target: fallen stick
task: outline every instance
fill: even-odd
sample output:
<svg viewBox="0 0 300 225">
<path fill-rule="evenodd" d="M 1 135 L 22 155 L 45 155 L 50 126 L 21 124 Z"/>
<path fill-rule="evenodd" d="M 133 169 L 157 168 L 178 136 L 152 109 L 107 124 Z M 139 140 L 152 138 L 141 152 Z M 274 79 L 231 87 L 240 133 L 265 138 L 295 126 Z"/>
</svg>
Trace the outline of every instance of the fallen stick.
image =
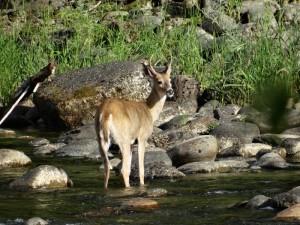
<svg viewBox="0 0 300 225">
<path fill-rule="evenodd" d="M 13 104 L 3 117 L 0 122 L 0 127 L 2 124 L 7 118 L 18 104 L 23 100 L 24 100 L 30 96 L 31 94 L 36 92 L 41 83 L 42 82 L 47 78 L 49 79 L 51 75 L 53 75 L 58 64 L 54 63 L 49 63 L 47 66 L 42 69 L 35 75 L 31 77 L 30 77 L 25 81 L 22 84 L 16 93 L 13 98 Z"/>
</svg>

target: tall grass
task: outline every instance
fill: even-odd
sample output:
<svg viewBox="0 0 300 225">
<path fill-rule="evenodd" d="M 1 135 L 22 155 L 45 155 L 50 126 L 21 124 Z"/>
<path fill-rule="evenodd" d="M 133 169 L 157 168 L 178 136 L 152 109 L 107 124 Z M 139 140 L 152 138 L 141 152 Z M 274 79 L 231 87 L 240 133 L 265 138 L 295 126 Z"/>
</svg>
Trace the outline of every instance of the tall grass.
<svg viewBox="0 0 300 225">
<path fill-rule="evenodd" d="M 299 41 L 284 51 L 282 45 L 284 44 L 281 38 L 284 31 L 283 26 L 276 40 L 265 35 L 248 40 L 236 33 L 231 33 L 221 45 L 214 44 L 208 53 L 203 53 L 200 40 L 196 34 L 198 17 L 194 18 L 188 26 L 174 28 L 170 30 L 163 24 L 159 29 L 145 28 L 141 29 L 128 25 L 126 17 L 119 17 L 118 22 L 119 26 L 113 27 L 105 25 L 101 18 L 105 13 L 114 9 L 118 9 L 117 6 L 103 4 L 92 14 L 80 9 L 67 9 L 55 15 L 51 12 L 43 12 L 40 17 L 43 22 L 38 25 L 28 21 L 21 32 L 5 33 L 0 30 L 0 102 L 7 103 L 11 95 L 19 84 L 29 76 L 34 74 L 47 64 L 49 60 L 55 59 L 59 65 L 58 74 L 77 68 L 85 68 L 102 63 L 119 60 L 135 60 L 153 55 L 153 60 L 167 61 L 171 50 L 173 57 L 173 68 L 174 74 L 183 74 L 197 78 L 200 82 L 202 88 L 209 88 L 214 96 L 219 100 L 236 103 L 243 105 L 250 103 L 259 95 L 261 89 L 269 83 L 280 80 L 284 83 L 289 95 L 296 97 L 299 89 L 299 71 L 297 54 L 300 48 Z M 71 28 L 76 32 L 63 43 L 50 36 L 55 30 Z M 52 26 L 54 20 L 57 26 Z"/>
</svg>

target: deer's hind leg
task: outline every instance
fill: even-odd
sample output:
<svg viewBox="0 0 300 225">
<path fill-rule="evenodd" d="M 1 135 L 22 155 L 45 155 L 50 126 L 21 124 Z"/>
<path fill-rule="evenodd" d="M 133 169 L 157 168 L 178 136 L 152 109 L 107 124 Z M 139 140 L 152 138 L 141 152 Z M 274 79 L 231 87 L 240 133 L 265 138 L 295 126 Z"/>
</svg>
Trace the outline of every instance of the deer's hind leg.
<svg viewBox="0 0 300 225">
<path fill-rule="evenodd" d="M 130 187 L 129 176 L 130 178 L 131 167 L 132 153 L 130 143 L 123 143 L 119 145 L 119 146 L 121 150 L 122 156 L 122 165 L 121 174 L 122 174 L 125 186 L 126 187 Z"/>
<path fill-rule="evenodd" d="M 145 143 L 147 142 L 143 139 L 139 138 L 138 141 L 138 157 L 139 173 L 140 185 L 144 185 L 144 163 L 145 147 Z"/>
</svg>

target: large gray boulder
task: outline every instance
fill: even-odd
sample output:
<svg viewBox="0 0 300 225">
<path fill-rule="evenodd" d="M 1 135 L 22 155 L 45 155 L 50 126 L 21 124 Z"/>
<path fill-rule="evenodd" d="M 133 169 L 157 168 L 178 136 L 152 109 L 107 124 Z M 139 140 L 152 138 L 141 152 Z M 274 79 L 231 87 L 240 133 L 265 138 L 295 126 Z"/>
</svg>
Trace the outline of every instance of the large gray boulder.
<svg viewBox="0 0 300 225">
<path fill-rule="evenodd" d="M 144 66 L 139 62 L 134 62 L 125 61 L 121 62 L 112 62 L 95 66 L 87 69 L 79 69 L 70 71 L 56 76 L 51 82 L 47 82 L 42 85 L 34 96 L 33 100 L 41 114 L 42 117 L 47 124 L 59 128 L 74 128 L 83 124 L 87 121 L 91 121 L 95 112 L 96 107 L 106 98 L 113 97 L 122 98 L 130 100 L 141 100 L 146 98 L 150 92 L 151 86 L 147 77 L 145 76 L 147 72 Z"/>
</svg>

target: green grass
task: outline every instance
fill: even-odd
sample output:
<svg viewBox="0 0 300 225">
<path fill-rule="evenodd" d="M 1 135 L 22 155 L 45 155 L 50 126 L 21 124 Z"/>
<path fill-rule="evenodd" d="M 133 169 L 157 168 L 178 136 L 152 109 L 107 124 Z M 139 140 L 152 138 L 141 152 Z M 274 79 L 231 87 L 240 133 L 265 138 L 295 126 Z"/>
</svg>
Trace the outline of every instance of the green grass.
<svg viewBox="0 0 300 225">
<path fill-rule="evenodd" d="M 59 65 L 58 74 L 77 68 L 87 68 L 97 64 L 120 60 L 135 60 L 143 58 L 148 58 L 153 54 L 153 61 L 161 60 L 163 62 L 167 61 L 171 50 L 173 57 L 173 74 L 183 74 L 197 78 L 200 82 L 202 88 L 209 88 L 215 98 L 224 102 L 230 102 L 245 105 L 251 103 L 264 92 L 265 87 L 272 83 L 281 83 L 288 95 L 297 98 L 299 87 L 299 70 L 297 53 L 300 49 L 300 42 L 295 41 L 286 51 L 282 51 L 284 27 L 280 27 L 277 39 L 263 35 L 259 37 L 253 37 L 251 41 L 247 40 L 236 33 L 232 32 L 221 46 L 214 44 L 209 53 L 203 53 L 200 40 L 196 34 L 197 25 L 202 17 L 193 17 L 188 26 L 176 27 L 170 32 L 164 24 L 154 32 L 151 28 L 137 28 L 128 24 L 128 18 L 118 17 L 119 26 L 115 29 L 104 24 L 102 18 L 105 13 L 119 8 L 115 5 L 102 4 L 92 14 L 83 9 L 67 9 L 57 14 L 47 11 L 40 14 L 42 22 L 38 25 L 28 21 L 21 31 L 16 30 L 10 33 L 0 32 L 0 102 L 7 104 L 12 94 L 19 84 L 29 76 L 33 75 L 43 67 L 51 60 L 55 59 Z M 69 38 L 63 43 L 51 38 L 51 33 L 57 30 L 71 28 L 75 31 L 73 36 Z M 231 0 L 232 8 L 226 10 L 228 14 L 234 15 L 234 7 L 241 1 Z M 55 20 L 57 25 L 52 25 Z"/>
</svg>

